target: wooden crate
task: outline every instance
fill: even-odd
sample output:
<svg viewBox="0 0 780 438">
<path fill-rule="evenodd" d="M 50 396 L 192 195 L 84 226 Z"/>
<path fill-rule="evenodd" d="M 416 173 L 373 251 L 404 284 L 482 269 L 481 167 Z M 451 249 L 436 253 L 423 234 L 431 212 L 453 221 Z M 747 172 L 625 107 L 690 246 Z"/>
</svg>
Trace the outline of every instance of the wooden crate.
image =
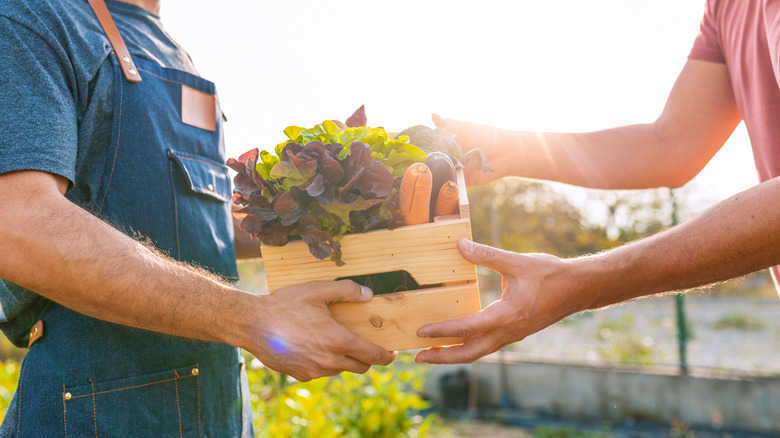
<svg viewBox="0 0 780 438">
<path fill-rule="evenodd" d="M 457 243 L 460 238 L 471 238 L 468 200 L 462 170 L 457 172 L 460 191 L 459 214 L 437 218 L 433 223 L 401 227 L 394 230 L 379 230 L 358 234 L 345 235 L 341 243 L 345 265 L 337 268 L 331 260 L 320 260 L 311 255 L 306 244 L 301 241 L 290 242 L 285 247 L 263 246 L 262 252 L 269 290 L 273 292 L 284 287 L 316 280 L 333 280 L 363 275 L 400 271 L 407 271 L 423 289 L 380 295 L 365 303 L 334 303 L 329 306 L 335 319 L 358 335 L 391 351 L 422 348 L 463 343 L 463 338 L 418 338 L 416 330 L 425 324 L 463 317 L 480 309 L 476 267 L 462 258 L 457 249 Z"/>
</svg>

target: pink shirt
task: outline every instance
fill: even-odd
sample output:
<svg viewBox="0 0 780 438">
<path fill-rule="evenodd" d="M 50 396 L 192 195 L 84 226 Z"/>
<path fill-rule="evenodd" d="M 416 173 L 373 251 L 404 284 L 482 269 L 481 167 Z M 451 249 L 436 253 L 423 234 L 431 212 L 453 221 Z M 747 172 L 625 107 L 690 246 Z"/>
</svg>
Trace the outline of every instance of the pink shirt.
<svg viewBox="0 0 780 438">
<path fill-rule="evenodd" d="M 688 58 L 727 64 L 737 104 L 750 137 L 759 178 L 762 182 L 780 175 L 780 98 L 778 52 L 780 48 L 780 0 L 707 0 L 706 7 L 699 34 Z"/>
<path fill-rule="evenodd" d="M 738 107 L 746 126 L 751 142 L 759 178 L 762 182 L 780 175 L 780 86 L 780 56 L 780 0 L 707 0 L 706 7 L 699 34 L 694 43 L 689 59 L 726 63 L 730 74 L 732 86 Z M 780 294 L 780 267 L 776 266 L 771 270 Z"/>
</svg>

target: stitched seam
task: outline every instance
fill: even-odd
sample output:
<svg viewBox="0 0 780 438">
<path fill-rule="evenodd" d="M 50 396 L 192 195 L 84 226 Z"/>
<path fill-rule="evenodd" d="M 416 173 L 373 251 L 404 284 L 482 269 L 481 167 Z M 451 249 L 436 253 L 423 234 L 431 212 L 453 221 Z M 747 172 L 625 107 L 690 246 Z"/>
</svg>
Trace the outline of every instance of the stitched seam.
<svg viewBox="0 0 780 438">
<path fill-rule="evenodd" d="M 173 152 L 176 156 L 182 159 L 199 162 L 210 166 L 222 172 L 223 173 L 228 174 L 228 172 L 222 167 L 218 166 L 214 164 L 200 159 L 187 157 Z"/>
<path fill-rule="evenodd" d="M 198 434 L 199 438 L 201 437 L 200 413 L 200 405 L 199 382 L 199 375 L 196 375 L 196 392 L 197 412 L 197 416 Z M 196 363 L 196 368 L 200 369 L 199 365 L 200 364 Z"/>
<path fill-rule="evenodd" d="M 180 245 L 179 232 L 178 207 L 178 202 L 176 192 L 176 188 L 174 176 L 174 166 L 172 160 L 169 167 L 172 192 L 173 193 L 174 207 L 175 228 L 176 234 L 177 258 L 181 257 Z"/>
<path fill-rule="evenodd" d="M 96 409 L 95 397 L 94 384 L 94 380 L 90 379 L 92 390 L 93 413 L 94 426 L 95 432 L 95 437 L 97 438 L 98 436 L 97 430 Z"/>
<path fill-rule="evenodd" d="M 146 72 L 153 76 L 165 81 L 190 87 L 191 88 L 193 88 L 197 90 L 198 89 L 194 87 L 183 82 L 174 80 L 160 76 L 148 70 L 140 68 L 137 68 L 137 70 Z M 204 92 L 204 93 L 209 94 L 211 93 Z M 203 78 L 198 78 L 201 79 Z"/>
<path fill-rule="evenodd" d="M 174 381 L 178 379 L 183 379 L 191 377 L 195 377 L 188 375 L 182 376 L 153 382 L 132 386 L 103 391 L 96 392 L 74 396 L 71 397 L 71 400 L 84 397 L 104 394 L 119 391 L 138 388 Z"/>
<path fill-rule="evenodd" d="M 66 391 L 65 385 L 63 385 L 62 399 L 63 403 L 63 417 L 64 427 L 65 437 L 67 438 L 67 421 L 66 419 L 67 415 L 67 411 L 65 395 Z"/>
<path fill-rule="evenodd" d="M 24 361 L 21 368 L 19 380 L 17 385 L 18 387 L 18 395 L 17 430 L 16 434 L 19 435 L 19 430 L 21 422 L 22 398 L 23 379 L 24 375 L 26 361 Z"/>
<path fill-rule="evenodd" d="M 115 152 L 112 164 L 111 172 L 109 178 L 100 206 L 98 210 L 98 214 L 101 212 L 111 184 L 118 154 L 118 148 L 120 143 L 121 133 L 122 119 L 123 97 L 123 79 L 120 79 L 120 94 L 119 113 L 118 117 L 119 119 L 117 131 L 117 138 Z"/>
<path fill-rule="evenodd" d="M 175 386 L 176 397 L 177 409 L 179 425 L 180 438 L 184 438 L 182 436 L 181 411 L 180 403 L 179 399 L 178 382 L 179 374 L 178 376 L 178 371 L 174 370 L 174 373 L 176 377 Z"/>
</svg>

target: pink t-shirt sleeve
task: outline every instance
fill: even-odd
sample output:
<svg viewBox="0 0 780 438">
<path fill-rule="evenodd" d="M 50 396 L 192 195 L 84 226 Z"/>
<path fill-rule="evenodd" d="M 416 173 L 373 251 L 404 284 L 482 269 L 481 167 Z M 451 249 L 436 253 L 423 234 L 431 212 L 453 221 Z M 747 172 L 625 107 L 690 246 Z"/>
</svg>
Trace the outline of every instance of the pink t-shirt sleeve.
<svg viewBox="0 0 780 438">
<path fill-rule="evenodd" d="M 718 33 L 716 29 L 716 18 L 714 8 L 715 0 L 707 0 L 705 7 L 704 15 L 701 24 L 700 31 L 695 40 L 692 48 L 687 58 L 692 59 L 714 62 L 726 63 L 722 52 Z"/>
</svg>

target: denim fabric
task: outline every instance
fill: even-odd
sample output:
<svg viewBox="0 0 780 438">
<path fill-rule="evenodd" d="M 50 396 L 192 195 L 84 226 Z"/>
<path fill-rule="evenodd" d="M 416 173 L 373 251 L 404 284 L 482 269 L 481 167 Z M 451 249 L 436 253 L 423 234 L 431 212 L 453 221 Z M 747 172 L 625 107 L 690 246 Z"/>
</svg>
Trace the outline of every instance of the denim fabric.
<svg viewBox="0 0 780 438">
<path fill-rule="evenodd" d="M 117 325 L 78 314 L 55 303 L 34 307 L 44 324 L 44 336 L 32 346 L 23 363 L 18 386 L 0 429 L 0 436 L 29 437 L 68 436 L 151 437 L 226 437 L 253 436 L 246 377 L 239 349 L 222 344 L 197 342 Z M 144 81 L 137 83 L 126 82 L 112 54 L 113 100 L 111 135 L 101 181 L 90 209 L 128 234 L 142 236 L 175 259 L 201 266 L 228 280 L 237 278 L 229 202 L 230 188 L 225 160 L 221 110 L 216 110 L 216 131 L 207 131 L 181 122 L 181 91 L 184 86 L 215 95 L 214 85 L 188 72 L 167 68 L 141 58 L 134 59 Z"/>
<path fill-rule="evenodd" d="M 110 45 L 86 0 L 2 0 L 0 4 L 0 126 L 0 173 L 30 169 L 60 175 L 70 180 L 71 186 L 65 196 L 74 203 L 91 210 L 98 203 L 111 139 L 114 102 L 114 75 Z M 144 59 L 157 65 L 196 74 L 196 70 L 186 52 L 164 31 L 160 17 L 135 5 L 115 0 L 106 0 L 107 6 L 134 60 Z M 17 346 L 27 346 L 27 333 L 45 304 L 37 294 L 0 278 L 0 329 Z"/>
<path fill-rule="evenodd" d="M 43 316 L 45 335 L 30 350 L 22 366 L 19 385 L 0 429 L 0 437 L 28 437 L 228 437 L 251 436 L 251 415 L 241 419 L 242 399 L 249 399 L 241 384 L 246 379 L 241 359 L 236 349 L 226 345 L 191 341 L 112 324 L 75 313 L 56 304 L 50 304 Z M 248 425 L 249 429 L 242 436 L 242 429 Z"/>
<path fill-rule="evenodd" d="M 128 234 L 137 234 L 150 239 L 155 246 L 175 259 L 201 266 L 226 279 L 237 279 L 230 209 L 231 187 L 225 157 L 221 113 L 217 112 L 216 130 L 211 132 L 181 122 L 181 90 L 184 85 L 212 95 L 216 93 L 213 84 L 186 72 L 164 68 L 139 59 L 136 63 L 143 80 L 139 83 L 130 83 L 117 76 L 115 88 L 114 129 L 101 191 L 95 212 L 121 228 Z"/>
</svg>

